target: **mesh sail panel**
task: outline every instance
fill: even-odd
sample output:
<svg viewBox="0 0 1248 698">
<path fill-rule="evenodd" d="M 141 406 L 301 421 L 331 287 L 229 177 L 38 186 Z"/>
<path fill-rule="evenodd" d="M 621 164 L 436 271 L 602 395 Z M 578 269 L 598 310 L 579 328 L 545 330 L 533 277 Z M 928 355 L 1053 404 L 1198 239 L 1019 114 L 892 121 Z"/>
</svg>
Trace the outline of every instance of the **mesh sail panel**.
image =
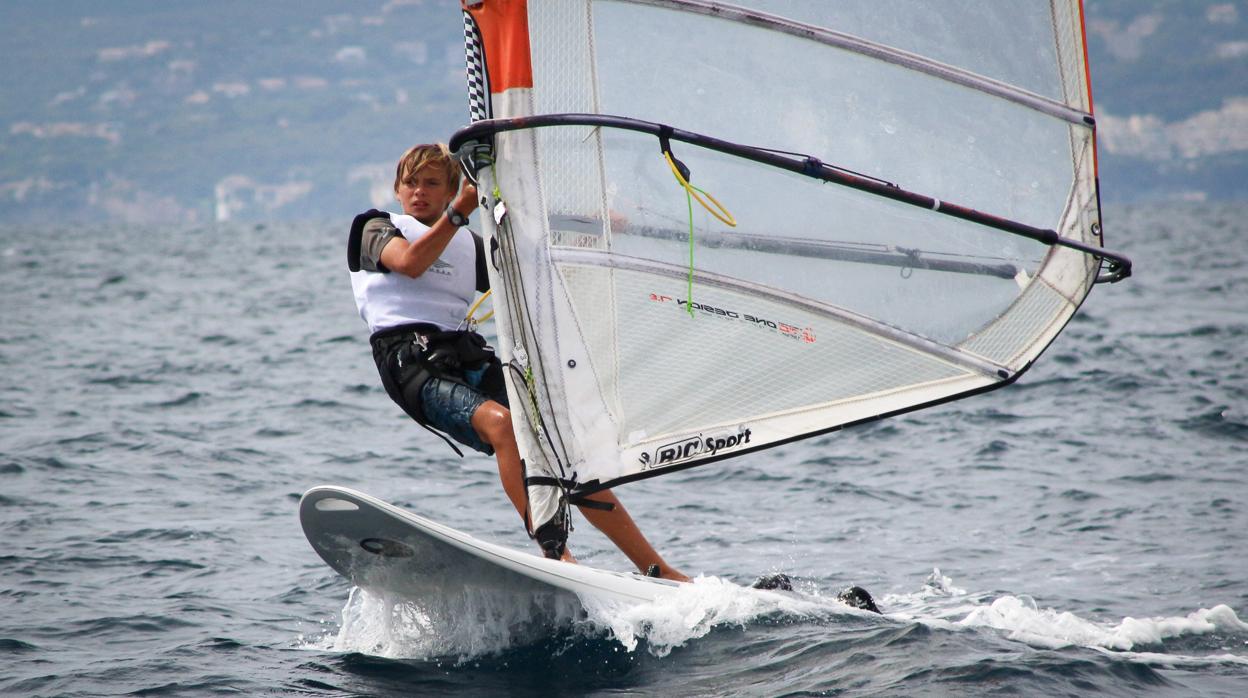
<svg viewBox="0 0 1248 698">
<path fill-rule="evenodd" d="M 531 2 L 531 12 L 540 14 L 529 26 L 535 85 L 541 86 L 534 90 L 534 113 L 593 113 L 598 112 L 591 4 L 583 1 L 557 0 L 549 3 Z M 536 132 L 541 155 L 542 191 L 548 210 L 553 214 L 588 214 L 600 219 L 604 208 L 600 137 L 594 129 L 549 129 Z M 600 235 L 593 238 L 582 236 L 581 244 L 605 247 L 606 238 Z"/>
<path fill-rule="evenodd" d="M 1014 305 L 1009 312 L 962 344 L 961 348 L 1007 366 L 1016 365 L 1016 359 L 1036 341 L 1043 329 L 1064 317 L 1070 306 L 1069 302 L 1044 282 L 1038 281 L 1031 284 Z"/>
</svg>

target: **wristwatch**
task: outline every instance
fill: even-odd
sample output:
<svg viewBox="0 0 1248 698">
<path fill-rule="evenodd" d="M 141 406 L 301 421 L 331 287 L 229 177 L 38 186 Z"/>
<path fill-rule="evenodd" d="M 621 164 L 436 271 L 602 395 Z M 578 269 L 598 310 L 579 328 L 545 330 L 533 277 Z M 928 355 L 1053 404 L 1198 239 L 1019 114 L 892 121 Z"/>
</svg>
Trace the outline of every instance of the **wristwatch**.
<svg viewBox="0 0 1248 698">
<path fill-rule="evenodd" d="M 461 227 L 467 225 L 469 222 L 469 217 L 459 213 L 452 205 L 447 207 L 446 214 L 448 219 L 451 224 L 456 227 Z"/>
</svg>

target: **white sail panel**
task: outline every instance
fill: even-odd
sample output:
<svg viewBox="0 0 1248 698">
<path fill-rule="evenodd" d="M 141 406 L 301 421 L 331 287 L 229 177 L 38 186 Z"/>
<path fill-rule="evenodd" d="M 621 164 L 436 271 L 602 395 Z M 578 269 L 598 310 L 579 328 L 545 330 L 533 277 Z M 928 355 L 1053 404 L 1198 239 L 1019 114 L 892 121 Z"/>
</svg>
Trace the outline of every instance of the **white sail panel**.
<svg viewBox="0 0 1248 698">
<path fill-rule="evenodd" d="M 1078 1 L 950 3 L 930 7 L 900 2 L 757 2 L 746 8 L 703 0 L 487 0 L 481 4 L 524 7 L 524 21 L 485 29 L 511 37 L 504 50 L 514 59 L 522 37 L 532 84 L 494 91 L 493 114 L 498 120 L 555 114 L 558 120 L 511 122 L 488 133 L 489 155 L 476 161 L 495 216 L 487 235 L 498 245 L 491 282 L 498 290 L 500 353 L 511 365 L 512 400 L 523 456 L 590 490 L 945 400 L 1010 381 L 1050 343 L 1086 296 L 1100 268 L 1095 147 Z M 691 206 L 663 156 L 666 148 L 687 167 L 691 182 L 723 203 L 736 225 Z M 567 116 L 602 114 L 611 121 Z"/>
<path fill-rule="evenodd" d="M 591 266 L 586 262 L 629 263 L 599 255 L 571 255 L 579 264 L 557 264 L 574 305 L 578 329 L 589 340 L 589 367 L 598 375 L 600 392 L 611 402 L 611 420 L 616 426 L 618 443 L 602 445 L 605 452 L 695 430 L 747 425 L 761 416 L 814 411 L 849 400 L 973 376 L 988 364 L 958 364 L 952 352 L 942 358 L 925 341 L 908 346 L 909 337 L 892 328 L 875 326 L 864 319 L 834 315 L 764 296 L 749 289 L 728 289 L 708 284 L 698 287 L 690 318 L 685 301 L 685 281 L 676 275 L 644 270 Z M 645 325 L 647 331 L 620 333 L 614 345 L 593 338 L 614 336 L 614 325 Z M 614 306 L 594 292 L 605 287 L 613 288 Z"/>
</svg>

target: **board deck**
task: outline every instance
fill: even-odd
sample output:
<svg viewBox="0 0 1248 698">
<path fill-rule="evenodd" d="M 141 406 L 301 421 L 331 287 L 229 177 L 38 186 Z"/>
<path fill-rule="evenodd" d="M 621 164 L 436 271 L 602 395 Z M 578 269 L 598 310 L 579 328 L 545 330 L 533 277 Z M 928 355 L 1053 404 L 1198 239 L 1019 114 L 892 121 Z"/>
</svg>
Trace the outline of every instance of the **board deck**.
<svg viewBox="0 0 1248 698">
<path fill-rule="evenodd" d="M 636 603 L 653 601 L 678 592 L 678 582 L 610 571 L 550 559 L 492 544 L 357 491 L 335 486 L 318 486 L 307 491 L 301 499 L 300 518 L 306 537 L 319 555 L 334 569 L 356 585 L 371 592 L 396 594 L 412 600 L 448 588 L 482 591 L 500 595 L 544 593 L 565 594 Z"/>
</svg>

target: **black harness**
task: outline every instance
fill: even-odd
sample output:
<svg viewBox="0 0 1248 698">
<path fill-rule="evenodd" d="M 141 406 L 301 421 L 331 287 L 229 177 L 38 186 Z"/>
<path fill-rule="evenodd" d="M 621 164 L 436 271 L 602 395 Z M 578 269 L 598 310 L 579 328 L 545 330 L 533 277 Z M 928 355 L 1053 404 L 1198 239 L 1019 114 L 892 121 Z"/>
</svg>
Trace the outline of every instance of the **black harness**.
<svg viewBox="0 0 1248 698">
<path fill-rule="evenodd" d="M 412 419 L 444 440 L 462 457 L 462 452 L 448 436 L 429 424 L 422 408 L 421 391 L 428 381 L 435 378 L 468 386 L 507 407 L 508 403 L 500 361 L 481 334 L 466 330 L 445 331 L 429 324 L 413 324 L 381 331 L 370 337 L 374 358 L 387 393 Z M 478 385 L 470 386 L 465 379 L 465 373 L 485 369 L 485 375 Z"/>
</svg>

